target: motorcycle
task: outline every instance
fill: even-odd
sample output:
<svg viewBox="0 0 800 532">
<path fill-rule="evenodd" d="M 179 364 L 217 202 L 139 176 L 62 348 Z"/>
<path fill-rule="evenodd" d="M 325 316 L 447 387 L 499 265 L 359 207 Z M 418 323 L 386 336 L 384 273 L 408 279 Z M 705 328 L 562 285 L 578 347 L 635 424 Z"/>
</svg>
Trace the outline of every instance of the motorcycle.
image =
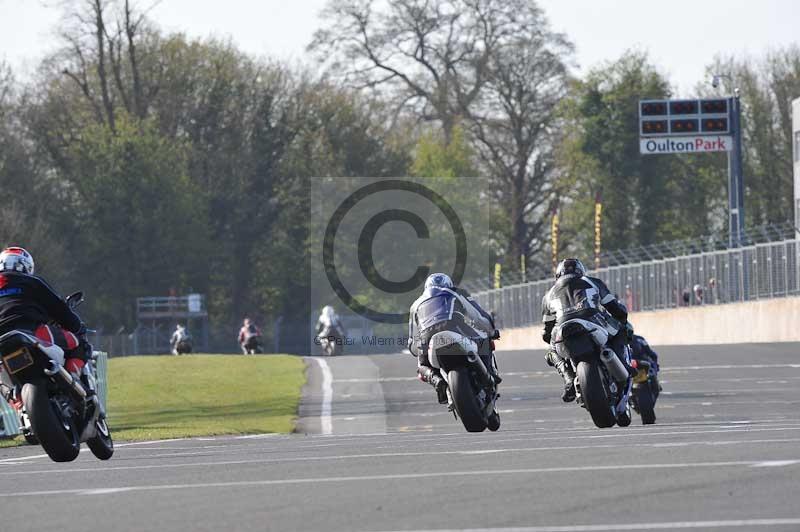
<svg viewBox="0 0 800 532">
<path fill-rule="evenodd" d="M 248 355 L 260 354 L 262 351 L 260 343 L 260 336 L 255 335 L 247 338 L 242 345 L 245 354 Z"/>
<path fill-rule="evenodd" d="M 104 410 L 96 392 L 96 354 L 92 355 L 83 368 L 81 378 L 76 380 L 64 367 L 65 355 L 60 347 L 46 343 L 26 331 L 14 330 L 0 336 L 0 382 L 11 388 L 21 387 L 22 408 L 21 413 L 21 423 L 23 434 L 28 442 L 40 444 L 51 459 L 57 462 L 68 462 L 76 459 L 84 441 L 95 456 L 102 460 L 109 460 L 114 452 L 113 440 L 107 424 Z M 83 300 L 83 294 L 78 292 L 68 297 L 67 301 L 71 308 L 77 307 Z"/>
<path fill-rule="evenodd" d="M 634 410 L 641 415 L 642 424 L 654 424 L 656 419 L 654 408 L 660 389 L 655 368 L 651 361 L 645 358 L 640 358 L 631 360 L 631 365 L 638 371 L 633 378 L 633 386 L 631 398 L 631 404 Z"/>
<path fill-rule="evenodd" d="M 479 355 L 476 340 L 451 331 L 441 331 L 432 336 L 428 345 L 428 357 L 431 367 L 438 369 L 447 384 L 448 410 L 452 412 L 456 419 L 460 418 L 467 432 L 482 432 L 487 428 L 491 431 L 497 431 L 500 427 L 501 419 L 494 406 L 499 396 L 496 385 L 488 369 Z"/>
<path fill-rule="evenodd" d="M 173 354 L 177 356 L 178 355 L 190 354 L 192 351 L 192 344 L 190 339 L 186 338 L 181 340 L 177 342 L 173 348 Z"/>
<path fill-rule="evenodd" d="M 626 405 L 631 385 L 628 371 L 613 351 L 606 346 L 608 339 L 608 331 L 597 323 L 582 319 L 571 319 L 560 325 L 555 333 L 555 340 L 554 344 L 559 355 L 571 364 L 575 373 L 576 400 L 579 405 L 588 410 L 596 426 L 600 428 L 611 427 L 615 425 L 628 426 L 631 421 L 629 409 Z"/>
<path fill-rule="evenodd" d="M 343 354 L 343 335 L 341 331 L 338 327 L 325 327 L 322 332 L 318 335 L 319 343 L 322 354 L 326 356 L 337 356 Z"/>
</svg>

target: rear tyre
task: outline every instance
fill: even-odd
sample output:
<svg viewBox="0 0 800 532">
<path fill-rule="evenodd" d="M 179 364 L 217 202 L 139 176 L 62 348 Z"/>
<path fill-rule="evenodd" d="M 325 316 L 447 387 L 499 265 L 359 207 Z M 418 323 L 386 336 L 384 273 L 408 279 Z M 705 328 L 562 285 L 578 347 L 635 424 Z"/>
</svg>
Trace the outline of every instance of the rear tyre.
<svg viewBox="0 0 800 532">
<path fill-rule="evenodd" d="M 112 437 L 106 421 L 104 418 L 97 421 L 97 434 L 94 438 L 87 440 L 87 445 L 96 458 L 102 460 L 108 460 L 114 455 L 114 446 Z"/>
<path fill-rule="evenodd" d="M 639 412 L 642 420 L 642 424 L 646 425 L 655 423 L 656 418 L 654 410 L 655 403 L 655 399 L 650 388 L 650 384 L 647 383 L 639 388 L 638 395 Z"/>
<path fill-rule="evenodd" d="M 468 370 L 464 367 L 450 371 L 448 375 L 450 388 L 456 411 L 464 426 L 468 432 L 483 432 L 487 427 L 487 421 L 482 414 L 479 403 L 475 394 Z"/>
<path fill-rule="evenodd" d="M 577 370 L 577 376 L 584 404 L 589 412 L 596 426 L 600 428 L 606 428 L 614 426 L 616 422 L 615 413 L 606 394 L 606 392 L 598 365 L 598 359 L 591 362 L 579 362 Z"/>
<path fill-rule="evenodd" d="M 37 382 L 24 384 L 22 391 L 22 399 L 29 417 L 32 429 L 46 453 L 54 462 L 67 462 L 75 460 L 80 450 L 80 444 L 76 430 L 71 419 L 63 418 L 57 406 L 51 400 L 47 392 L 47 385 L 45 381 L 37 381 Z"/>
</svg>

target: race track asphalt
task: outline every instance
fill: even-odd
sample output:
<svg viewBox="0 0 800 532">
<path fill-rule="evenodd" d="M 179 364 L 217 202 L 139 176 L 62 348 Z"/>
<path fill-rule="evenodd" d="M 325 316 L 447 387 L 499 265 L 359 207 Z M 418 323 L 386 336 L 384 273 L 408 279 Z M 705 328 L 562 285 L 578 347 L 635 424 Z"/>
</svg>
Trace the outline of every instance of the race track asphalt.
<svg viewBox="0 0 800 532">
<path fill-rule="evenodd" d="M 498 359 L 504 379 L 499 406 L 504 424 L 498 433 L 469 434 L 434 399 L 434 390 L 414 378 L 415 360 L 406 354 L 309 359 L 309 379 L 296 435 L 283 436 L 221 437 L 119 445 L 112 461 L 99 463 L 85 448 L 73 464 L 54 464 L 35 447 L 0 449 L 0 531 L 262 531 L 266 530 L 359 531 L 472 529 L 570 532 L 669 529 L 799 531 L 800 523 L 800 344 L 753 345 L 660 348 L 664 394 L 658 399 L 656 425 L 643 426 L 638 418 L 629 428 L 596 429 L 584 409 L 560 402 L 560 380 L 543 361 L 541 351 L 499 353 Z"/>
</svg>

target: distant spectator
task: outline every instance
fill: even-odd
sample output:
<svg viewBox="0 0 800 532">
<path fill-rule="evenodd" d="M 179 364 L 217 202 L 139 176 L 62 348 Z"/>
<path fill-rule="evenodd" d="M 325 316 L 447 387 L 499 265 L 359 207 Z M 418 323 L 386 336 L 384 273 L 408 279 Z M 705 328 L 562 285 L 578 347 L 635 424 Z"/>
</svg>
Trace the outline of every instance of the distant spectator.
<svg viewBox="0 0 800 532">
<path fill-rule="evenodd" d="M 687 287 L 682 290 L 681 297 L 681 302 L 682 306 L 686 306 L 690 305 L 691 299 L 691 292 L 688 287 Z"/>
<path fill-rule="evenodd" d="M 704 291 L 703 287 L 699 284 L 695 284 L 693 288 L 694 296 L 694 305 L 704 305 Z"/>
<path fill-rule="evenodd" d="M 632 290 L 630 285 L 625 285 L 625 305 L 629 311 L 633 311 L 638 310 L 634 308 L 635 300 Z"/>
<path fill-rule="evenodd" d="M 720 304 L 719 290 L 719 286 L 716 279 L 712 277 L 708 282 L 708 286 L 710 301 L 713 304 Z"/>
</svg>

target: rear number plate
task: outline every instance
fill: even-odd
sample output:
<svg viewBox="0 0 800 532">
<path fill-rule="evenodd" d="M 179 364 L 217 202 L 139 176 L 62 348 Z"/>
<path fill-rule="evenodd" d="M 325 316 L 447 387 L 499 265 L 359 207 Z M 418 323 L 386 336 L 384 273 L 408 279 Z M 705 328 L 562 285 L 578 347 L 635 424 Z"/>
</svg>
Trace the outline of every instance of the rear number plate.
<svg viewBox="0 0 800 532">
<path fill-rule="evenodd" d="M 4 363 L 9 373 L 14 374 L 34 364 L 34 360 L 28 350 L 23 348 L 3 358 Z"/>
</svg>

